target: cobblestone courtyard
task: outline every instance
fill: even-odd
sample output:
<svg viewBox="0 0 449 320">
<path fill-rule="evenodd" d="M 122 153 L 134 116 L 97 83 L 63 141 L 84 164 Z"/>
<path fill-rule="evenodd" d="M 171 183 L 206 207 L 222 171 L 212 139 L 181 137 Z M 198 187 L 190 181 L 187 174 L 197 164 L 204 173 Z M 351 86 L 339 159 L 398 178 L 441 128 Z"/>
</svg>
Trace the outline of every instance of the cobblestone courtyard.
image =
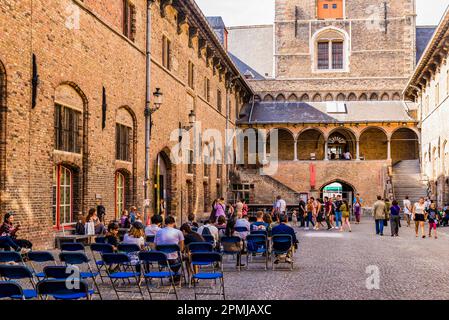
<svg viewBox="0 0 449 320">
<path fill-rule="evenodd" d="M 294 271 L 289 271 L 287 265 L 280 264 L 277 271 L 264 271 L 262 263 L 250 263 L 250 270 L 234 271 L 231 257 L 226 257 L 225 268 L 225 283 L 227 299 L 239 300 L 304 299 L 318 299 L 329 300 L 354 299 L 449 299 L 449 253 L 447 249 L 449 238 L 449 228 L 439 228 L 439 240 L 415 238 L 413 228 L 401 227 L 399 238 L 391 238 L 388 226 L 383 237 L 376 236 L 374 230 L 374 222 L 366 217 L 361 225 L 353 226 L 353 233 L 298 230 L 300 246 L 295 256 Z M 368 290 L 365 284 L 369 275 L 366 271 L 367 266 L 377 266 L 380 271 L 380 290 Z M 180 299 L 193 299 L 193 289 L 185 289 L 179 292 Z M 106 299 L 114 299 L 115 295 L 107 289 L 108 287 L 100 285 Z"/>
</svg>

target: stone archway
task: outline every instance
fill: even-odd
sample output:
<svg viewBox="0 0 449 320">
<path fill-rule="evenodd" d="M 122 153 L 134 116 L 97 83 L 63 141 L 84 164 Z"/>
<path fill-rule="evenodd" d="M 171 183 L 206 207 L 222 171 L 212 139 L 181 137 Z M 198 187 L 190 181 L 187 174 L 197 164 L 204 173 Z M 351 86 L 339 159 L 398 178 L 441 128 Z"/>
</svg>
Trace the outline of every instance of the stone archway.
<svg viewBox="0 0 449 320">
<path fill-rule="evenodd" d="M 400 161 L 405 160 L 415 160 L 419 159 L 419 140 L 418 136 L 415 131 L 409 128 L 399 128 L 392 134 L 391 139 L 391 156 L 394 164 Z"/>
<path fill-rule="evenodd" d="M 341 195 L 343 199 L 347 199 L 350 204 L 352 204 L 352 200 L 354 196 L 357 192 L 356 188 L 351 184 L 343 180 L 339 179 L 336 179 L 329 181 L 321 186 L 320 191 L 320 196 L 322 200 L 325 197 L 333 198 L 337 196 L 337 195 Z"/>
<path fill-rule="evenodd" d="M 364 160 L 386 160 L 388 156 L 388 140 L 387 135 L 382 129 L 374 127 L 369 127 L 362 132 L 360 136 L 360 157 Z"/>
<path fill-rule="evenodd" d="M 327 141 L 327 145 L 328 159 L 333 160 L 344 160 L 344 153 L 349 152 L 351 155 L 352 159 L 355 159 L 356 151 L 356 138 L 354 133 L 348 129 L 344 128 L 339 128 L 332 131 L 329 135 Z"/>
<path fill-rule="evenodd" d="M 175 202 L 173 198 L 173 187 L 175 186 L 174 175 L 173 177 L 174 171 L 173 165 L 167 152 L 164 150 L 158 154 L 155 161 L 154 182 L 154 204 L 155 214 L 160 214 L 162 210 L 161 209 L 161 200 L 163 199 L 165 203 L 166 211 L 166 215 L 172 214 L 176 213 L 176 209 Z"/>
<path fill-rule="evenodd" d="M 324 149 L 325 141 L 324 134 L 320 130 L 316 129 L 309 129 L 300 133 L 297 139 L 298 160 L 324 160 Z"/>
</svg>

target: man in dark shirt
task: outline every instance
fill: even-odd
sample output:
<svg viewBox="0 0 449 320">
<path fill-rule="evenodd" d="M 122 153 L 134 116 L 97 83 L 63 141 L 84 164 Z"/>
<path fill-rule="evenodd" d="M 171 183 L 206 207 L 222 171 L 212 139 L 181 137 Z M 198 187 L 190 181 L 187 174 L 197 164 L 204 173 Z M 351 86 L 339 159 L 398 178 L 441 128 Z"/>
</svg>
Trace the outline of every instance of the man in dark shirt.
<svg viewBox="0 0 449 320">
<path fill-rule="evenodd" d="M 280 218 L 280 224 L 272 229 L 272 235 L 291 235 L 292 237 L 292 243 L 296 248 L 298 241 L 295 232 L 293 228 L 287 225 L 288 219 L 287 215 L 281 215 Z M 292 250 L 290 250 L 286 258 L 286 262 L 291 263 Z M 276 256 L 276 260 L 274 262 L 275 264 L 279 263 L 279 256 Z"/>
<path fill-rule="evenodd" d="M 300 199 L 299 203 L 298 220 L 301 222 L 300 227 L 303 228 L 305 227 L 305 220 L 306 208 L 306 204 L 303 199 Z"/>
</svg>

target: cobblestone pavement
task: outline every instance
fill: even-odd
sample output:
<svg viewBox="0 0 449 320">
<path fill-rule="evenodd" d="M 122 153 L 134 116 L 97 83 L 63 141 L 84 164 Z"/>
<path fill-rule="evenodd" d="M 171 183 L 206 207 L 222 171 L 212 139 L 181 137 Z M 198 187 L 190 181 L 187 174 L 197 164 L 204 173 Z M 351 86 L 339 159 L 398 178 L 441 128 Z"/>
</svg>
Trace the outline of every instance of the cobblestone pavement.
<svg viewBox="0 0 449 320">
<path fill-rule="evenodd" d="M 227 299 L 245 300 L 298 299 L 318 299 L 329 300 L 354 299 L 449 299 L 449 228 L 439 228 L 439 239 L 427 238 L 415 238 L 414 228 L 401 227 L 399 238 L 391 238 L 389 225 L 383 237 L 376 236 L 374 230 L 374 222 L 366 217 L 362 224 L 353 226 L 353 232 L 324 231 L 310 231 L 298 230 L 300 244 L 294 258 L 294 270 L 290 271 L 288 266 L 280 264 L 277 271 L 272 271 L 269 263 L 269 271 L 265 271 L 262 263 L 250 264 L 250 270 L 235 271 L 234 262 L 227 257 L 225 267 L 225 283 Z M 366 272 L 368 266 L 377 266 L 380 272 L 379 289 L 370 290 L 366 289 L 366 279 L 370 276 Z M 181 299 L 193 299 L 193 289 L 180 289 L 179 295 Z M 101 290 L 107 299 L 116 299 L 109 286 L 101 285 Z M 120 295 L 125 299 L 133 299 L 131 295 Z"/>
</svg>

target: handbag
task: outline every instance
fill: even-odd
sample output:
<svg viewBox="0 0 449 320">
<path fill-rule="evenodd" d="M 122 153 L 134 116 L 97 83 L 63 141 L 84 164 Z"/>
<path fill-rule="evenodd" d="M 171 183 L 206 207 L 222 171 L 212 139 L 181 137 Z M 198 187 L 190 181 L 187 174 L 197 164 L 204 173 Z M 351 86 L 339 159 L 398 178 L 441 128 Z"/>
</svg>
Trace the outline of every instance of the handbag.
<svg viewBox="0 0 449 320">
<path fill-rule="evenodd" d="M 85 234 L 89 236 L 94 235 L 95 235 L 95 224 L 92 220 L 92 222 L 87 222 L 85 225 Z"/>
<path fill-rule="evenodd" d="M 383 222 L 384 227 L 388 226 L 388 220 L 386 219 L 384 219 Z"/>
</svg>

